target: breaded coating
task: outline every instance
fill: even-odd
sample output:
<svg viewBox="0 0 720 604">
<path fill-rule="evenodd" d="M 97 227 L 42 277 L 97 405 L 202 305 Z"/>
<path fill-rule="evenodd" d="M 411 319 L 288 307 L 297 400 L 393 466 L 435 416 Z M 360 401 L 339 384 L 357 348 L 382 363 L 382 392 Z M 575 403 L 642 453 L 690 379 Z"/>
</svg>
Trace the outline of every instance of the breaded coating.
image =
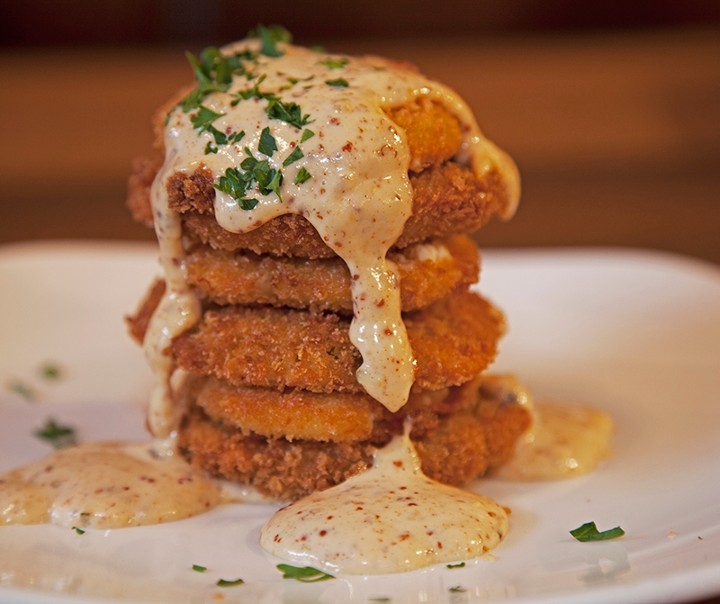
<svg viewBox="0 0 720 604">
<path fill-rule="evenodd" d="M 268 439 L 255 435 L 245 436 L 238 431 L 225 428 L 220 424 L 211 421 L 197 408 L 193 408 L 185 417 L 179 432 L 178 444 L 181 452 L 193 466 L 214 476 L 256 487 L 260 493 L 272 498 L 282 500 L 295 500 L 316 490 L 326 489 L 368 468 L 372 463 L 374 448 L 371 444 L 318 442 L 314 441 L 296 441 L 292 443 L 284 439 Z"/>
<path fill-rule="evenodd" d="M 219 304 L 263 304 L 313 310 L 352 311 L 352 299 L 350 289 L 350 273 L 345 263 L 339 258 L 312 260 L 297 258 L 286 258 L 217 251 L 205 246 L 196 246 L 186 256 L 187 279 L 203 299 Z M 458 289 L 464 289 L 477 280 L 479 257 L 474 243 L 466 237 L 456 236 L 442 241 L 412 246 L 402 251 L 389 253 L 387 258 L 397 265 L 400 277 L 402 311 L 412 311 L 422 308 Z"/>
<path fill-rule="evenodd" d="M 333 313 L 322 314 L 275 308 L 226 307 L 216 310 L 207 310 L 197 326 L 176 338 L 171 345 L 171 352 L 178 367 L 195 374 L 212 375 L 238 385 L 265 387 L 279 389 L 296 388 L 318 392 L 363 392 L 355 377 L 355 372 L 361 363 L 361 356 L 348 337 L 350 321 Z M 405 320 L 409 339 L 417 364 L 414 388 L 418 390 L 436 390 L 468 381 L 484 370 L 495 357 L 498 341 L 504 330 L 504 316 L 488 302 L 476 294 L 465 292 L 452 295 L 422 310 L 407 314 Z"/>
<path fill-rule="evenodd" d="M 413 172 L 419 172 L 431 166 L 438 166 L 449 160 L 458 153 L 463 141 L 463 133 L 457 118 L 441 105 L 425 97 L 420 97 L 410 102 L 385 111 L 389 117 L 404 131 L 405 139 L 409 148 L 411 159 L 409 170 Z"/>
<path fill-rule="evenodd" d="M 366 441 L 337 443 L 308 440 L 289 441 L 283 438 L 265 438 L 255 434 L 245 435 L 240 431 L 208 418 L 199 407 L 193 407 L 185 419 L 179 433 L 179 445 L 182 452 L 194 466 L 219 477 L 254 486 L 263 494 L 283 500 L 297 499 L 314 491 L 330 487 L 371 466 L 374 446 L 382 446 L 388 442 L 388 436 L 381 442 Z M 450 484 L 463 484 L 483 475 L 490 469 L 504 462 L 512 455 L 513 444 L 530 425 L 530 416 L 526 408 L 519 405 L 479 397 L 471 407 L 439 418 L 437 425 L 419 437 L 410 433 L 421 460 L 423 471 L 432 478 Z"/>
<path fill-rule="evenodd" d="M 131 172 L 128 181 L 128 187 L 126 204 L 134 220 L 149 227 L 153 227 L 153 216 L 151 204 L 150 189 L 155 176 L 162 166 L 162 162 L 161 158 L 156 156 L 152 159 L 141 157 L 135 159 L 132 163 Z"/>
<path fill-rule="evenodd" d="M 394 247 L 401 249 L 424 240 L 474 232 L 488 222 L 493 215 L 506 205 L 507 192 L 497 171 L 491 170 L 481 180 L 468 168 L 451 162 L 424 171 L 419 174 L 411 174 L 410 181 L 413 188 L 413 208 L 412 213 Z M 168 181 L 170 206 L 182 215 L 185 234 L 216 249 L 229 251 L 246 250 L 256 253 L 309 258 L 328 258 L 336 255 L 324 242 L 312 225 L 303 216 L 292 214 L 280 216 L 246 233 L 231 233 L 218 225 L 213 214 L 213 202 L 215 194 L 212 175 L 207 169 L 199 168 L 192 174 L 175 173 Z M 128 204 L 135 219 L 150 225 L 148 218 L 152 216 L 149 197 L 153 166 L 160 166 L 157 162 L 137 160 L 134 165 L 135 172 L 129 182 Z"/>
<path fill-rule="evenodd" d="M 392 413 L 365 393 L 315 393 L 297 389 L 280 392 L 273 389 L 235 386 L 221 380 L 194 376 L 197 381 L 196 391 L 190 398 L 213 420 L 238 429 L 245 435 L 253 433 L 266 437 L 275 438 L 341 442 L 368 440 L 379 443 L 400 432 L 406 418 L 412 418 L 414 435 L 421 436 L 438 424 L 439 417 L 470 407 L 477 398 L 478 385 L 475 380 L 459 386 L 435 391 L 414 392 L 400 412 Z"/>
<path fill-rule="evenodd" d="M 142 345 L 144 338 L 146 332 L 154 311 L 160 302 L 164 293 L 166 288 L 164 280 L 160 279 L 156 279 L 148 290 L 138 306 L 134 314 L 125 316 L 125 321 L 130 335 L 135 342 Z"/>
</svg>

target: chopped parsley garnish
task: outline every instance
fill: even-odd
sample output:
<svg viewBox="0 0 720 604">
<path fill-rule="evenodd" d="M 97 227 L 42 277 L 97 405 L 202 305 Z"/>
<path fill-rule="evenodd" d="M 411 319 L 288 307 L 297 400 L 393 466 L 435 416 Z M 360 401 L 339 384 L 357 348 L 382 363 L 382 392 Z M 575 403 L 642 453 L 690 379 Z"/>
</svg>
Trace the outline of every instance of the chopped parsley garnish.
<svg viewBox="0 0 720 604">
<path fill-rule="evenodd" d="M 277 145 L 275 139 L 270 132 L 269 127 L 265 127 L 261 132 L 261 134 L 258 146 L 258 150 L 266 156 L 271 157 L 277 149 Z"/>
<path fill-rule="evenodd" d="M 328 80 L 324 83 L 332 87 L 348 87 L 349 83 L 343 78 L 336 78 L 338 79 Z"/>
<path fill-rule="evenodd" d="M 79 535 L 82 535 L 86 533 L 87 532 L 83 529 L 77 526 L 73 526 L 72 529 L 73 530 Z"/>
<path fill-rule="evenodd" d="M 300 148 L 301 147 L 295 147 L 291 153 L 287 156 L 283 162 L 283 166 L 286 167 L 305 156 Z"/>
<path fill-rule="evenodd" d="M 464 568 L 466 565 L 465 561 L 453 564 L 447 564 L 445 568 L 452 569 Z"/>
<path fill-rule="evenodd" d="M 34 435 L 50 444 L 53 448 L 58 449 L 73 446 L 77 444 L 75 430 L 73 427 L 57 423 L 54 419 L 51 418 L 46 421 L 44 427 L 35 431 Z"/>
<path fill-rule="evenodd" d="M 261 54 L 270 57 L 281 57 L 284 53 L 276 46 L 280 42 L 290 44 L 292 41 L 292 36 L 290 32 L 282 26 L 276 25 L 267 26 L 259 25 L 256 30 L 250 32 L 248 37 L 258 37 L 261 41 Z"/>
<path fill-rule="evenodd" d="M 334 576 L 312 567 L 297 567 L 286 564 L 279 564 L 275 567 L 283 573 L 283 579 L 294 579 L 303 582 L 315 582 L 327 580 L 336 578 Z"/>
<path fill-rule="evenodd" d="M 269 101 L 266 110 L 267 115 L 272 119 L 277 119 L 288 123 L 299 129 L 306 125 L 310 122 L 308 114 L 303 115 L 301 108 L 297 103 L 291 102 L 284 102 L 271 93 L 264 96 Z"/>
<path fill-rule="evenodd" d="M 266 98 L 266 94 L 260 91 L 259 86 L 265 79 L 266 75 L 261 75 L 252 87 L 234 93 L 234 100 L 230 103 L 233 107 L 243 100 L 247 100 L 255 98 L 261 99 Z"/>
<path fill-rule="evenodd" d="M 583 542 L 608 540 L 620 537 L 625 534 L 624 530 L 618 526 L 604 531 L 598 531 L 595 522 L 588 522 L 569 532 L 577 540 Z"/>
<path fill-rule="evenodd" d="M 241 163 L 239 168 L 234 167 L 226 169 L 225 173 L 218 179 L 218 183 L 214 185 L 217 189 L 229 195 L 238 202 L 241 208 L 248 211 L 254 209 L 260 201 L 247 195 L 249 191 L 256 189 L 263 195 L 274 193 L 281 199 L 280 188 L 283 181 L 283 175 L 281 171 L 271 167 L 267 159 L 260 160 L 253 156 L 250 150 L 246 146 L 245 151 L 247 156 Z M 261 136 L 259 150 L 267 155 L 273 153 L 273 146 L 276 150 L 274 138 L 269 134 L 269 129 L 265 128 Z"/>
<path fill-rule="evenodd" d="M 197 564 L 193 564 L 192 566 L 192 570 L 198 572 L 202 573 L 206 571 L 208 569 L 205 566 Z"/>
<path fill-rule="evenodd" d="M 254 209 L 259 203 L 257 199 L 249 198 L 244 195 L 252 182 L 247 177 L 247 173 L 242 172 L 236 168 L 228 168 L 222 176 L 218 179 L 218 183 L 214 185 L 215 188 L 229 195 L 236 200 L 242 209 L 248 211 Z"/>
<path fill-rule="evenodd" d="M 327 59 L 319 62 L 324 65 L 330 69 L 340 69 L 344 67 L 348 64 L 349 60 L 343 57 L 333 58 L 332 57 Z"/>
<path fill-rule="evenodd" d="M 283 179 L 282 173 L 280 171 L 270 167 L 268 160 L 258 160 L 246 149 L 248 157 L 242 161 L 240 167 L 245 170 L 244 177 L 250 187 L 255 182 L 261 194 L 267 195 L 273 192 L 280 198 L 280 189 Z"/>
<path fill-rule="evenodd" d="M 40 367 L 40 373 L 43 378 L 47 380 L 56 380 L 62 377 L 62 371 L 60 367 L 56 364 L 48 362 L 44 364 Z"/>
<path fill-rule="evenodd" d="M 232 132 L 228 134 L 222 132 L 213 125 L 214 121 L 226 114 L 218 113 L 201 104 L 197 113 L 190 118 L 194 127 L 201 132 L 206 132 L 212 135 L 214 142 L 209 141 L 205 148 L 205 154 L 213 153 L 217 153 L 218 149 L 217 145 L 221 145 L 232 144 L 240 141 L 245 135 L 245 131 L 236 132 Z"/>
<path fill-rule="evenodd" d="M 233 101 L 231 101 L 231 106 L 235 106 L 243 100 L 247 100 L 255 98 L 267 100 L 268 104 L 265 110 L 266 114 L 272 119 L 277 119 L 285 122 L 299 129 L 311 122 L 308 114 L 303 115 L 301 107 L 296 103 L 282 101 L 276 94 L 268 92 L 264 92 L 260 90 L 260 85 L 265 78 L 262 75 L 255 84 L 250 88 L 233 93 Z"/>
<path fill-rule="evenodd" d="M 251 51 L 247 50 L 228 56 L 223 56 L 217 47 L 208 47 L 202 51 L 198 57 L 187 51 L 186 56 L 193 70 L 198 86 L 180 102 L 180 106 L 185 113 L 200 106 L 204 97 L 213 92 L 226 92 L 229 88 L 234 74 L 244 74 L 249 77 L 251 76 L 244 65 L 244 61 L 251 61 L 256 59 L 257 55 Z"/>
<path fill-rule="evenodd" d="M 37 398 L 34 389 L 28 384 L 18 380 L 12 380 L 7 383 L 7 388 L 12 392 L 20 396 L 28 401 L 33 401 Z"/>
<path fill-rule="evenodd" d="M 287 77 L 287 81 L 293 86 L 301 82 L 307 82 L 312 81 L 315 77 L 314 75 L 310 75 L 305 78 L 289 77 Z M 284 89 L 288 89 L 292 86 L 288 86 L 283 88 Z"/>
<path fill-rule="evenodd" d="M 260 39 L 260 52 L 244 50 L 228 56 L 215 47 L 207 47 L 197 56 L 186 52 L 197 82 L 197 88 L 184 98 L 179 105 L 185 113 L 194 112 L 189 117 L 192 126 L 201 134 L 210 135 L 204 149 L 205 155 L 218 153 L 221 146 L 240 142 L 245 136 L 245 131 L 233 132 L 215 126 L 215 122 L 227 114 L 215 110 L 203 103 L 205 96 L 215 93 L 229 93 L 232 108 L 245 100 L 266 100 L 265 112 L 269 119 L 282 121 L 302 131 L 299 141 L 284 159 L 281 168 L 274 168 L 268 160 L 278 151 L 278 143 L 269 126 L 262 129 L 257 147 L 252 151 L 245 147 L 246 158 L 237 166 L 227 168 L 223 174 L 218 176 L 215 188 L 233 198 L 243 210 L 254 210 L 260 201 L 255 196 L 275 194 L 281 202 L 281 187 L 284 179 L 283 170 L 305 156 L 300 145 L 316 133 L 304 127 L 312 121 L 297 103 L 283 100 L 274 92 L 263 91 L 262 86 L 268 74 L 258 73 L 263 63 L 259 56 L 282 57 L 284 52 L 279 43 L 292 43 L 292 37 L 286 29 L 278 26 L 260 26 L 248 35 Z M 323 62 L 330 70 L 346 66 L 348 58 L 331 58 Z M 294 183 L 299 186 L 313 176 L 302 166 L 295 175 Z M 248 86 L 240 91 L 233 86 L 237 76 L 244 76 Z M 292 85 L 314 78 L 293 78 L 288 76 L 287 80 Z M 347 81 L 340 79 L 328 82 L 336 86 L 347 86 Z"/>
<path fill-rule="evenodd" d="M 200 129 L 202 131 L 207 131 L 215 120 L 225 115 L 224 113 L 218 113 L 203 105 L 200 105 L 198 113 L 191 117 L 191 122 L 196 129 Z"/>
<path fill-rule="evenodd" d="M 244 584 L 244 580 L 241 578 L 232 580 L 220 579 L 216 582 L 216 586 L 223 587 L 229 587 L 236 586 Z"/>
<path fill-rule="evenodd" d="M 294 180 L 294 185 L 300 185 L 309 180 L 312 176 L 303 165 L 298 171 Z"/>
</svg>

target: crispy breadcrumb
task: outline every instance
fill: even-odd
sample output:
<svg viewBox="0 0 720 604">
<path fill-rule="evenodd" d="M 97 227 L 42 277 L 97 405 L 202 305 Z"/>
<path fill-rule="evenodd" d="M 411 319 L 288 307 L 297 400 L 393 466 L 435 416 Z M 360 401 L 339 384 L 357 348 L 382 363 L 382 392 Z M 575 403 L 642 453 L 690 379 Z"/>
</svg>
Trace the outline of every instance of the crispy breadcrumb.
<svg viewBox="0 0 720 604">
<path fill-rule="evenodd" d="M 340 258 L 313 260 L 216 251 L 204 246 L 196 246 L 186 256 L 188 283 L 193 286 L 203 299 L 219 304 L 264 304 L 314 310 L 352 311 L 349 269 Z M 390 253 L 387 258 L 397 265 L 400 278 L 402 311 L 412 311 L 424 307 L 459 289 L 463 289 L 477 280 L 479 266 L 479 257 L 473 242 L 461 235 L 426 245 L 411 246 L 403 251 Z"/>
</svg>

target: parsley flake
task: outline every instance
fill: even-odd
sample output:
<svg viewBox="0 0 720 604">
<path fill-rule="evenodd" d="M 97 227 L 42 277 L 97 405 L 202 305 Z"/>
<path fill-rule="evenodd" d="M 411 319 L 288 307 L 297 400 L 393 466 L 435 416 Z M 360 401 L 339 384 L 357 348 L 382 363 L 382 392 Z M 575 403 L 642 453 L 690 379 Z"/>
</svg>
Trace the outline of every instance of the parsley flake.
<svg viewBox="0 0 720 604">
<path fill-rule="evenodd" d="M 13 380 L 7 383 L 7 387 L 10 391 L 18 395 L 23 398 L 27 401 L 32 401 L 36 400 L 36 394 L 33 388 L 28 384 L 24 382 L 17 380 Z"/>
<path fill-rule="evenodd" d="M 313 137 L 315 134 L 312 130 L 308 129 L 304 129 L 300 139 L 300 143 L 302 143 Z"/>
<path fill-rule="evenodd" d="M 56 380 L 62 378 L 62 371 L 59 365 L 49 362 L 44 364 L 40 368 L 40 373 L 43 378 L 47 380 Z"/>
<path fill-rule="evenodd" d="M 245 62 L 256 60 L 257 54 L 248 50 L 242 51 L 233 55 L 224 56 L 217 47 L 208 47 L 201 52 L 198 57 L 186 51 L 186 57 L 192 68 L 198 85 L 193 91 L 180 101 L 179 105 L 185 113 L 199 107 L 206 95 L 216 92 L 226 92 L 229 88 L 234 74 L 244 74 L 250 78 L 251 74 L 245 67 Z"/>
<path fill-rule="evenodd" d="M 451 587 L 450 586 L 449 591 L 453 593 L 463 593 L 467 591 L 465 588 L 459 585 L 455 586 Z"/>
<path fill-rule="evenodd" d="M 298 171 L 294 180 L 294 185 L 300 185 L 309 180 L 312 176 L 303 165 Z"/>
<path fill-rule="evenodd" d="M 216 583 L 217 586 L 222 587 L 229 587 L 236 586 L 244 584 L 244 580 L 242 578 L 238 578 L 233 580 L 219 579 Z"/>
<path fill-rule="evenodd" d="M 583 542 L 608 540 L 620 537 L 625 534 L 624 530 L 619 526 L 603 531 L 598 531 L 595 522 L 588 522 L 575 529 L 571 530 L 570 533 L 576 540 Z"/>
<path fill-rule="evenodd" d="M 287 156 L 283 162 L 283 166 L 286 167 L 305 156 L 299 146 L 296 146 L 291 153 Z"/>
<path fill-rule="evenodd" d="M 258 189 L 263 195 L 267 195 L 273 192 L 280 198 L 280 186 L 283 180 L 282 172 L 270 167 L 268 160 L 259 160 L 250 154 L 246 147 L 247 158 L 241 162 L 241 167 L 245 172 L 244 177 L 250 186 L 256 183 Z"/>
<path fill-rule="evenodd" d="M 277 151 L 277 145 L 275 139 L 270 132 L 269 127 L 265 127 L 261 132 L 260 140 L 258 146 L 258 150 L 265 155 L 269 157 L 272 156 L 275 151 Z"/>
<path fill-rule="evenodd" d="M 234 99 L 231 103 L 231 106 L 236 106 L 240 101 L 245 100 L 254 99 L 252 98 L 261 99 L 266 98 L 267 94 L 260 91 L 259 86 L 264 80 L 266 76 L 262 74 L 251 88 L 241 90 L 233 94 Z"/>
<path fill-rule="evenodd" d="M 297 567 L 286 564 L 278 564 L 276 567 L 279 571 L 283 573 L 283 579 L 294 579 L 303 582 L 317 582 L 336 578 L 334 576 L 312 567 Z"/>
<path fill-rule="evenodd" d="M 231 133 L 228 137 L 228 142 L 234 144 L 239 142 L 243 139 L 245 135 L 245 131 L 241 131 L 239 132 L 235 132 Z"/>
<path fill-rule="evenodd" d="M 218 149 L 217 145 L 224 145 L 238 140 L 244 136 L 244 132 L 238 133 L 231 133 L 230 137 L 213 126 L 213 122 L 219 118 L 224 116 L 224 113 L 218 113 L 203 105 L 200 105 L 198 112 L 191 117 L 191 122 L 195 128 L 201 132 L 207 132 L 212 136 L 215 144 L 209 141 L 205 148 L 205 154 L 213 153 L 217 153 Z"/>
<path fill-rule="evenodd" d="M 268 105 L 266 109 L 266 114 L 272 119 L 277 119 L 294 126 L 299 129 L 311 122 L 308 114 L 303 115 L 301 108 L 297 103 L 291 102 L 284 102 L 274 95 L 268 94 L 264 97 L 268 99 Z"/>
<path fill-rule="evenodd" d="M 343 78 L 336 78 L 338 79 L 328 80 L 324 83 L 332 87 L 348 87 L 349 83 Z"/>
<path fill-rule="evenodd" d="M 198 113 L 191 117 L 191 122 L 196 129 L 205 130 L 217 119 L 225 115 L 224 113 L 218 113 L 211 109 L 203 105 L 200 105 Z"/>
<path fill-rule="evenodd" d="M 251 88 L 238 91 L 232 95 L 231 106 L 235 106 L 244 100 L 255 99 L 265 99 L 268 103 L 265 111 L 269 118 L 283 121 L 299 129 L 306 125 L 311 121 L 308 114 L 303 115 L 301 107 L 296 103 L 283 101 L 276 94 L 260 90 L 260 85 L 266 77 L 263 74 Z"/>
<path fill-rule="evenodd" d="M 49 443 L 53 448 L 58 449 L 73 446 L 77 444 L 75 430 L 73 427 L 59 424 L 54 419 L 50 418 L 46 422 L 43 428 L 39 429 L 34 432 L 35 436 Z"/>
<path fill-rule="evenodd" d="M 197 564 L 193 564 L 191 568 L 192 568 L 193 571 L 202 573 L 206 571 L 208 569 L 205 566 Z"/>
<path fill-rule="evenodd" d="M 340 69 L 344 67 L 349 63 L 349 59 L 343 57 L 333 58 L 331 57 L 325 60 L 319 62 L 327 67 L 332 70 L 335 69 Z"/>
<path fill-rule="evenodd" d="M 248 179 L 245 173 L 240 172 L 237 168 L 228 168 L 222 176 L 221 175 L 214 187 L 222 192 L 227 194 L 237 201 L 243 201 L 245 194 L 251 183 Z M 255 203 L 250 207 L 245 207 L 241 202 L 241 207 L 248 210 L 253 209 L 257 203 L 255 199 Z"/>
<path fill-rule="evenodd" d="M 83 529 L 77 526 L 72 526 L 72 530 L 74 530 L 78 535 L 82 535 L 86 533 L 86 530 Z"/>
<path fill-rule="evenodd" d="M 270 57 L 276 58 L 284 55 L 284 52 L 278 48 L 277 44 L 280 42 L 288 44 L 292 42 L 292 36 L 288 30 L 278 25 L 265 26 L 259 25 L 256 30 L 250 32 L 249 36 L 259 38 L 261 42 L 261 54 Z"/>
<path fill-rule="evenodd" d="M 452 569 L 464 568 L 466 565 L 465 561 L 453 564 L 447 564 L 445 568 Z"/>
</svg>

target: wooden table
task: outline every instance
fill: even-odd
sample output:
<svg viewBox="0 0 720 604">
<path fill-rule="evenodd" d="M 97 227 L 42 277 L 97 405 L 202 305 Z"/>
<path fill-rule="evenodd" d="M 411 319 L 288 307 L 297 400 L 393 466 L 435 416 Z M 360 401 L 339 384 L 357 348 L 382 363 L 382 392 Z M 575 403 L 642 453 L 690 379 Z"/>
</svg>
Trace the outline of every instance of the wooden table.
<svg viewBox="0 0 720 604">
<path fill-rule="evenodd" d="M 428 74 L 451 84 L 470 102 L 487 134 L 515 157 L 523 173 L 524 193 L 520 211 L 512 222 L 491 224 L 477 235 L 482 246 L 623 246 L 648 248 L 692 256 L 720 264 L 720 31 L 682 31 L 669 33 L 558 38 L 414 40 L 347 41 L 331 50 L 354 52 L 370 51 L 412 61 Z M 152 239 L 152 234 L 131 221 L 124 207 L 125 184 L 132 158 L 147 152 L 151 144 L 150 113 L 191 76 L 180 49 L 151 50 L 75 51 L 44 53 L 5 53 L 0 56 L 0 127 L 1 203 L 0 243 L 47 238 Z"/>
</svg>

